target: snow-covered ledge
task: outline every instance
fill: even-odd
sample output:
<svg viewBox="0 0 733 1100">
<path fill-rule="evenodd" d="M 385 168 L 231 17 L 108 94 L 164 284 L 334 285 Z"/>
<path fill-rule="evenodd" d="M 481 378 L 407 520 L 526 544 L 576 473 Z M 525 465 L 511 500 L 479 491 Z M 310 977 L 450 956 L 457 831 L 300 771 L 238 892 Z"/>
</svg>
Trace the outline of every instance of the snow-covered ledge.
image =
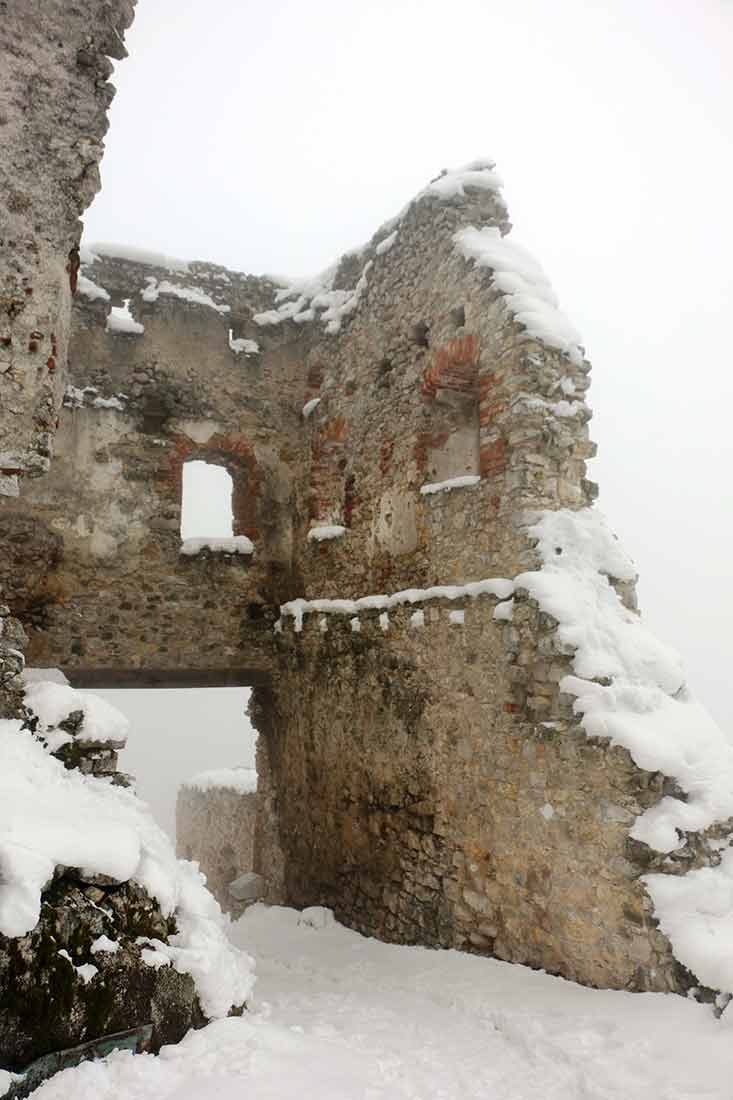
<svg viewBox="0 0 733 1100">
<path fill-rule="evenodd" d="M 332 525 L 330 526 L 318 526 L 310 529 L 307 537 L 309 542 L 319 542 L 337 539 L 342 537 L 346 531 L 346 527 L 339 525 Z"/>
<path fill-rule="evenodd" d="M 420 493 L 425 496 L 455 489 L 471 487 L 477 485 L 481 479 L 479 475 L 463 475 L 440 482 L 423 484 L 420 489 Z"/>
<path fill-rule="evenodd" d="M 187 556 L 195 556 L 205 550 L 227 554 L 248 556 L 254 554 L 254 544 L 246 535 L 224 538 L 189 538 L 182 541 L 180 548 L 180 554 Z"/>
</svg>

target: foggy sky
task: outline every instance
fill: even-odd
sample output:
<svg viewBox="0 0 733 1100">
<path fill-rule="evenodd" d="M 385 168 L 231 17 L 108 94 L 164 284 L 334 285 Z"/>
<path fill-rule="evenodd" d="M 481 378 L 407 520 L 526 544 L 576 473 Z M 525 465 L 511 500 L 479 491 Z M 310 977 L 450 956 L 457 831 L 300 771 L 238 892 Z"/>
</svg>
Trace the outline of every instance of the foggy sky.
<svg viewBox="0 0 733 1100">
<path fill-rule="evenodd" d="M 517 240 L 533 251 L 551 277 L 564 309 L 583 334 L 593 369 L 591 432 L 600 449 L 590 473 L 602 486 L 599 503 L 640 568 L 640 600 L 648 624 L 684 653 L 692 685 L 722 723 L 733 728 L 733 692 L 729 687 L 733 609 L 731 505 L 733 387 L 729 327 L 733 294 L 731 212 L 733 189 L 733 4 L 728 0 L 451 0 L 311 1 L 139 0 L 136 19 L 127 39 L 131 58 L 118 65 L 101 194 L 86 217 L 86 240 L 120 241 L 249 271 L 303 274 L 323 269 L 343 251 L 366 240 L 439 170 L 489 155 L 497 160 Z"/>
</svg>

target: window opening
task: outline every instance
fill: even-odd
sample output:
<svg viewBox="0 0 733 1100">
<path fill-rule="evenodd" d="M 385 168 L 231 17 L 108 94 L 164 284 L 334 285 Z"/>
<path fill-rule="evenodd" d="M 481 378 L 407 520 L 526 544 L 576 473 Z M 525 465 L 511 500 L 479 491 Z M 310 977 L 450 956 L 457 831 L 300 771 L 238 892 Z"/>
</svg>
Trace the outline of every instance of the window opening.
<svg viewBox="0 0 733 1100">
<path fill-rule="evenodd" d="M 181 536 L 182 540 L 198 538 L 210 539 L 219 538 L 231 539 L 233 535 L 233 521 L 232 502 L 233 482 L 230 474 L 224 467 L 199 460 L 184 463 L 183 472 L 181 518 Z"/>
</svg>

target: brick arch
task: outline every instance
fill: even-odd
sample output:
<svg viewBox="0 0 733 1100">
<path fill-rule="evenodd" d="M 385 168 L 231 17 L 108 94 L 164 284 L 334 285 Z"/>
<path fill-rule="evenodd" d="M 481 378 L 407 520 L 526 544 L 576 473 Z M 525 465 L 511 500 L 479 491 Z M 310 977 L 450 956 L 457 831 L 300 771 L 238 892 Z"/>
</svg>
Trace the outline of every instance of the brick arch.
<svg viewBox="0 0 733 1100">
<path fill-rule="evenodd" d="M 233 485 L 232 501 L 233 535 L 245 535 L 254 540 L 260 538 L 260 513 L 263 475 L 252 446 L 245 438 L 217 432 L 203 445 L 180 433 L 174 436 L 174 444 L 171 454 L 168 480 L 172 490 L 178 500 L 182 499 L 183 466 L 189 461 L 198 460 L 224 467 L 231 476 Z"/>
</svg>

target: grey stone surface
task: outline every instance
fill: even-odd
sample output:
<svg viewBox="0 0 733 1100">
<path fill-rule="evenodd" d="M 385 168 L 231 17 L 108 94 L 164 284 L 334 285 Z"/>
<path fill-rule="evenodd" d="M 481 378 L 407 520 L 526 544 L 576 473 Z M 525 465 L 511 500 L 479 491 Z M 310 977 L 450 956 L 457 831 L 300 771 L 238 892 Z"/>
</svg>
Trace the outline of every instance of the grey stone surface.
<svg viewBox="0 0 733 1100">
<path fill-rule="evenodd" d="M 267 891 L 266 881 L 262 876 L 253 872 L 246 872 L 229 884 L 228 889 L 234 899 L 241 902 L 254 902 L 264 897 Z"/>
</svg>

